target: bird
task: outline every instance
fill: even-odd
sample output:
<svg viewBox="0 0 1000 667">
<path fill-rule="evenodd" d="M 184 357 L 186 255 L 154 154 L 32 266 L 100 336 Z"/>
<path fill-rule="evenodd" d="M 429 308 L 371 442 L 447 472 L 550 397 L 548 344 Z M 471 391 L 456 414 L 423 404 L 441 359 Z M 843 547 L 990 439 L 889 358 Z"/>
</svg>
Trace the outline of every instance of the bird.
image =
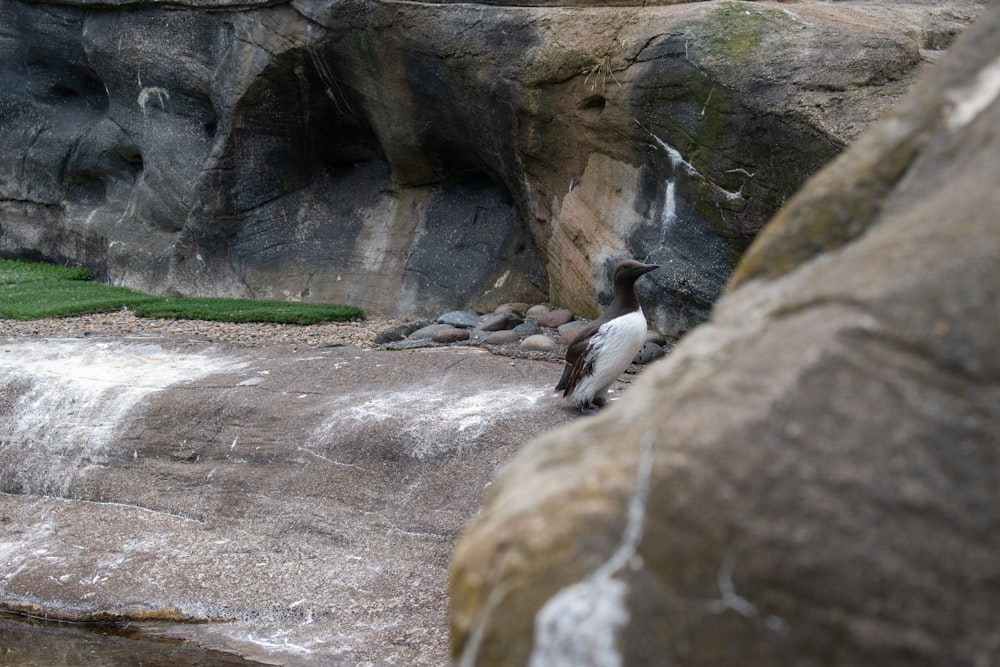
<svg viewBox="0 0 1000 667">
<path fill-rule="evenodd" d="M 599 317 L 589 323 L 567 349 L 564 371 L 555 391 L 563 391 L 563 396 L 584 414 L 593 414 L 606 404 L 606 392 L 628 367 L 645 342 L 647 329 L 647 323 L 635 290 L 635 283 L 641 276 L 658 269 L 659 265 L 647 264 L 627 258 L 616 265 L 613 275 L 614 296 L 610 305 Z"/>
</svg>

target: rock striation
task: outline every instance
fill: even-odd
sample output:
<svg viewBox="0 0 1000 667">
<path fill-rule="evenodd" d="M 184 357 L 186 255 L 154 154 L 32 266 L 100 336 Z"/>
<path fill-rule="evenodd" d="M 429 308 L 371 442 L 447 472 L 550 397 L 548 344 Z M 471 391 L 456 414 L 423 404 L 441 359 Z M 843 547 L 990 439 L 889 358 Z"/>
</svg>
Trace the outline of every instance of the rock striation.
<svg viewBox="0 0 1000 667">
<path fill-rule="evenodd" d="M 689 3 L 420 3 L 361 0 L 275 2 L 252 0 L 61 0 L 57 3 L 0 1 L 0 255 L 86 264 L 102 279 L 157 293 L 347 302 L 378 315 L 423 316 L 455 309 L 490 310 L 501 302 L 550 300 L 591 318 L 610 297 L 607 270 L 620 257 L 633 256 L 668 267 L 641 295 L 657 330 L 676 335 L 705 317 L 746 243 L 807 176 L 831 159 L 898 98 L 920 69 L 983 9 L 980 1 L 836 3 L 693 2 Z"/>
<path fill-rule="evenodd" d="M 529 443 L 504 471 L 456 549 L 452 566 L 450 608 L 453 660 L 460 665 L 660 664 L 765 665 L 879 664 L 892 665 L 988 664 L 1000 650 L 995 620 L 1000 612 L 1000 470 L 996 448 L 1000 438 L 1000 196 L 995 183 L 1000 164 L 1000 7 L 994 5 L 895 109 L 793 197 L 751 247 L 708 322 L 687 336 L 666 360 L 647 368 L 624 401 L 594 419 L 575 422 Z"/>
</svg>

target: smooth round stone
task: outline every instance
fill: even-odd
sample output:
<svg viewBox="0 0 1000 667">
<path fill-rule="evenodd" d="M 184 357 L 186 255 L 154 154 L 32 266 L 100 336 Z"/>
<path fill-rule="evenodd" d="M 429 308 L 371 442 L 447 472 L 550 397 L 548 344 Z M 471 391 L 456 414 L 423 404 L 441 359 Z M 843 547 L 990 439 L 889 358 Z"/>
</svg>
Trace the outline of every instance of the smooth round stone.
<svg viewBox="0 0 1000 667">
<path fill-rule="evenodd" d="M 558 344 L 546 335 L 539 334 L 526 337 L 521 343 L 521 348 L 526 350 L 537 351 L 550 351 L 558 349 Z"/>
<path fill-rule="evenodd" d="M 451 343 L 469 340 L 470 335 L 468 330 L 455 327 L 448 329 L 444 329 L 434 332 L 431 337 L 434 342 L 441 343 Z"/>
<path fill-rule="evenodd" d="M 665 355 L 663 347 L 655 343 L 647 341 L 633 359 L 633 363 L 640 365 L 647 364 Z"/>
<path fill-rule="evenodd" d="M 407 338 L 409 340 L 428 340 L 433 339 L 434 333 L 454 329 L 456 328 L 451 325 L 443 324 L 430 324 L 411 333 Z"/>
<path fill-rule="evenodd" d="M 494 332 L 489 332 L 483 331 L 479 329 L 466 330 L 469 332 L 470 340 L 474 342 L 485 343 L 492 334 Z"/>
<path fill-rule="evenodd" d="M 667 340 L 665 335 L 653 329 L 648 329 L 646 336 L 646 341 L 652 343 L 662 346 L 666 344 Z"/>
<path fill-rule="evenodd" d="M 573 343 L 589 323 L 581 321 L 574 321 L 563 325 L 558 328 L 559 336 L 559 342 L 568 345 Z"/>
<path fill-rule="evenodd" d="M 406 338 L 406 333 L 402 327 L 393 327 L 395 328 L 386 329 L 381 331 L 375 336 L 373 341 L 376 345 L 380 345 L 392 342 L 400 341 Z"/>
<path fill-rule="evenodd" d="M 538 318 L 538 325 L 545 327 L 556 328 L 573 320 L 574 316 L 572 312 L 566 309 L 557 309 L 544 314 Z"/>
<path fill-rule="evenodd" d="M 441 315 L 437 319 L 437 323 L 450 325 L 459 328 L 470 328 L 474 327 L 483 319 L 475 313 L 467 311 L 451 311 Z"/>
<path fill-rule="evenodd" d="M 522 323 L 523 319 L 511 313 L 503 313 L 488 317 L 478 324 L 475 328 L 486 331 L 496 331 L 510 329 Z"/>
<path fill-rule="evenodd" d="M 530 319 L 537 319 L 553 310 L 550 306 L 543 304 L 536 304 L 527 309 L 525 316 Z"/>
<path fill-rule="evenodd" d="M 512 343 L 520 340 L 520 336 L 515 330 L 502 330 L 498 331 L 492 332 L 485 338 L 485 343 L 493 345 L 499 345 Z"/>
</svg>

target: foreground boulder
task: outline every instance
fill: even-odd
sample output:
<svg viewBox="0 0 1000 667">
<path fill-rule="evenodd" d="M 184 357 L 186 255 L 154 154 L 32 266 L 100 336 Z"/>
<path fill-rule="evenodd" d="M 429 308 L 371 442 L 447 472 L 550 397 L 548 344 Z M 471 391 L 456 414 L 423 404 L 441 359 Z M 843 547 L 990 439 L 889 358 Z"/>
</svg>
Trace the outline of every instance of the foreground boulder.
<svg viewBox="0 0 1000 667">
<path fill-rule="evenodd" d="M 424 316 L 456 308 L 488 310 L 505 301 L 551 300 L 591 318 L 610 297 L 609 268 L 627 254 L 667 267 L 641 294 L 655 329 L 678 334 L 704 318 L 748 240 L 796 189 L 898 98 L 923 66 L 982 10 L 978 0 L 863 3 L 750 3 L 731 0 L 627 7 L 555 2 L 504 4 L 223 0 L 179 0 L 167 6 L 142 0 L 61 0 L 56 3 L 0 1 L 0 255 L 83 263 L 102 279 L 157 293 L 345 302 L 375 313 Z"/>
<path fill-rule="evenodd" d="M 781 212 L 749 252 L 709 322 L 690 334 L 665 361 L 650 367 L 618 404 L 597 419 L 579 421 L 530 443 L 493 486 L 485 508 L 463 535 L 453 559 L 451 593 L 453 658 L 460 665 L 896 665 L 989 664 L 1000 652 L 995 622 L 1000 613 L 1000 272 L 1000 136 L 1000 8 L 995 6 L 888 117 L 815 178 Z"/>
</svg>

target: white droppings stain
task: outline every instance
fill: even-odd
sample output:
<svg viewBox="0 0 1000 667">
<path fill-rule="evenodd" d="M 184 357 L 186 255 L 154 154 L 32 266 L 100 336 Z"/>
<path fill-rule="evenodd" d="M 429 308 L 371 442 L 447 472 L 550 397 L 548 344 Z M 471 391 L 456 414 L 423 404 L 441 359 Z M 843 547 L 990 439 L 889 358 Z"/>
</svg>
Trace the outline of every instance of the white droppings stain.
<svg viewBox="0 0 1000 667">
<path fill-rule="evenodd" d="M 166 104 L 170 99 L 170 94 L 166 89 L 156 86 L 151 87 L 145 87 L 141 89 L 137 98 L 137 103 L 143 115 L 145 115 L 149 104 L 155 101 L 161 109 L 166 109 Z"/>
<path fill-rule="evenodd" d="M 647 432 L 640 443 L 636 488 L 630 500 L 626 526 L 621 543 L 615 553 L 588 578 L 562 589 L 546 602 L 535 616 L 535 640 L 528 667 L 618 667 L 623 664 L 623 658 L 617 647 L 617 633 L 630 619 L 626 603 L 628 585 L 617 576 L 627 568 L 636 567 L 639 561 L 637 551 L 641 539 L 653 465 L 653 436 Z"/>
<path fill-rule="evenodd" d="M 46 518 L 30 525 L 22 525 L 18 531 L 0 531 L 0 566 L 5 570 L 2 581 L 10 581 L 33 565 L 38 564 L 38 556 L 47 552 L 47 549 L 32 548 L 33 546 L 43 542 L 55 533 L 55 525 Z"/>
<path fill-rule="evenodd" d="M 28 385 L 12 407 L 10 417 L 0 424 L 0 443 L 15 446 L 21 459 L 16 480 L 21 493 L 65 495 L 71 482 L 85 472 L 106 462 L 104 449 L 142 401 L 152 394 L 174 384 L 191 381 L 225 370 L 243 367 L 246 363 L 207 354 L 186 354 L 164 350 L 157 345 L 50 339 L 43 342 L 12 342 L 5 344 L 6 353 L 0 355 L 0 378 Z"/>
<path fill-rule="evenodd" d="M 675 147 L 669 144 L 636 120 L 635 122 L 644 130 L 645 130 L 656 143 L 666 154 L 676 175 L 681 170 L 687 174 L 704 180 L 710 183 L 720 191 L 729 201 L 743 199 L 743 195 L 741 191 L 732 191 L 726 190 L 703 175 L 688 161 L 684 158 L 682 153 Z"/>
<path fill-rule="evenodd" d="M 461 452 L 471 446 L 497 422 L 508 420 L 510 414 L 530 408 L 549 394 L 546 388 L 511 385 L 473 393 L 464 393 L 462 387 L 445 382 L 440 382 L 376 395 L 352 395 L 338 400 L 331 408 L 331 414 L 314 433 L 309 444 L 311 453 L 344 428 L 344 424 L 363 422 L 378 424 L 388 421 L 398 421 L 393 430 L 404 437 L 402 445 L 410 457 L 422 459 L 450 452 Z"/>
<path fill-rule="evenodd" d="M 954 105 L 947 121 L 948 127 L 953 130 L 963 127 L 973 120 L 1000 96 L 1000 56 L 982 69 L 970 84 L 951 92 L 948 96 Z"/>
<path fill-rule="evenodd" d="M 671 178 L 667 180 L 664 193 L 663 209 L 661 215 L 660 246 L 664 245 L 668 235 L 675 225 L 678 219 L 676 201 L 676 178 Z"/>
<path fill-rule="evenodd" d="M 720 614 L 728 610 L 732 611 L 746 618 L 753 618 L 758 616 L 758 610 L 757 606 L 744 597 L 737 593 L 733 578 L 733 572 L 735 565 L 733 556 L 727 553 L 723 558 L 717 577 L 717 582 L 720 594 L 719 598 L 708 603 L 707 608 L 710 613 Z M 787 633 L 788 627 L 787 623 L 779 617 L 772 615 L 765 615 L 763 619 L 765 626 L 778 635 L 783 635 Z"/>
</svg>

